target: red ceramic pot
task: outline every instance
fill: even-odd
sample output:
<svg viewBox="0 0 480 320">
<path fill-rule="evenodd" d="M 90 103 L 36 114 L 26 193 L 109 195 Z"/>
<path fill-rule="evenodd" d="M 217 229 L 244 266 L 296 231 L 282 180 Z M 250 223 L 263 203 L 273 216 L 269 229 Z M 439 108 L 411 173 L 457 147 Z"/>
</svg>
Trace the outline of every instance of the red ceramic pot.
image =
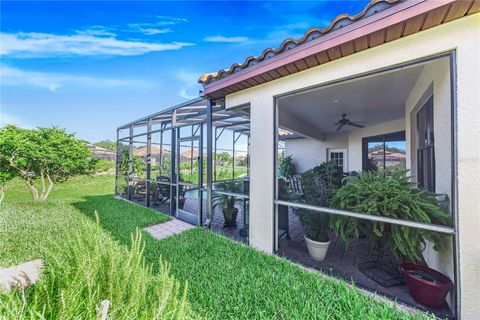
<svg viewBox="0 0 480 320">
<path fill-rule="evenodd" d="M 401 265 L 401 272 L 405 278 L 406 284 L 409 289 L 411 296 L 419 303 L 430 308 L 439 309 L 443 306 L 446 296 L 453 285 L 452 281 L 445 275 L 433 269 L 423 266 L 408 262 Z"/>
</svg>

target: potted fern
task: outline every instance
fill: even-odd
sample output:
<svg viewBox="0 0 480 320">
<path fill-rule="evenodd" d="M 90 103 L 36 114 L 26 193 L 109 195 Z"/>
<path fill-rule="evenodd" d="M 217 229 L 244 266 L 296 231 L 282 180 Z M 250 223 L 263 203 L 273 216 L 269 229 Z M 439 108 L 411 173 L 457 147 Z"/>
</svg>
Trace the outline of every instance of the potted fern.
<svg viewBox="0 0 480 320">
<path fill-rule="evenodd" d="M 427 240 L 434 244 L 434 249 L 438 251 L 442 250 L 445 243 L 445 236 L 435 232 L 380 222 L 370 221 L 335 215 L 330 218 L 330 227 L 344 240 L 347 248 L 351 237 L 358 238 L 361 234 L 365 234 L 371 244 L 377 247 L 379 252 L 388 253 L 407 262 L 403 264 L 401 270 L 406 279 L 407 284 L 413 297 L 420 303 L 428 306 L 437 307 L 442 304 L 451 286 L 451 281 L 445 276 L 439 276 L 439 272 L 418 264 L 422 259 L 422 254 Z M 416 221 L 429 224 L 438 224 L 447 225 L 449 221 L 449 215 L 441 209 L 442 201 L 439 200 L 439 196 L 428 191 L 417 188 L 408 175 L 408 170 L 402 169 L 387 173 L 382 171 L 377 172 L 365 171 L 337 191 L 330 201 L 330 206 L 359 213 L 382 216 L 397 219 Z M 412 275 L 423 277 L 420 281 L 411 281 Z"/>
</svg>

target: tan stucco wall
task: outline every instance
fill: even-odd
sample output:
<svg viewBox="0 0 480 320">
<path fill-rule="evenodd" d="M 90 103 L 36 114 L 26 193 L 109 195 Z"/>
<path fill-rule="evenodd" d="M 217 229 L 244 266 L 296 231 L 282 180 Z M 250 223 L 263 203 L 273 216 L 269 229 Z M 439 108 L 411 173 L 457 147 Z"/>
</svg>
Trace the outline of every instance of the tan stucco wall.
<svg viewBox="0 0 480 320">
<path fill-rule="evenodd" d="M 327 159 L 327 149 L 338 149 L 347 148 L 348 144 L 348 138 L 346 134 L 334 134 L 325 136 L 325 141 L 320 141 L 309 138 L 285 140 L 285 155 L 293 155 L 293 159 L 297 170 L 300 173 L 304 172 L 326 161 Z M 348 170 L 348 163 L 347 166 L 347 171 Z"/>
<path fill-rule="evenodd" d="M 480 296 L 480 178 L 478 172 L 480 168 L 480 81 L 480 14 L 475 14 L 356 54 L 227 96 L 226 101 L 227 108 L 251 102 L 252 149 L 251 162 L 251 172 L 250 241 L 253 246 L 269 252 L 273 251 L 273 228 L 272 219 L 274 210 L 270 196 L 273 192 L 273 119 L 273 96 L 294 90 L 350 76 L 454 49 L 457 53 L 457 96 L 458 110 L 457 114 L 458 172 L 459 252 L 461 302 L 461 315 L 463 319 L 474 319 L 478 314 L 478 303 Z"/>
<path fill-rule="evenodd" d="M 327 160 L 327 149 L 339 148 L 343 148 L 347 150 L 347 171 L 358 171 L 362 170 L 362 138 L 372 136 L 401 131 L 405 130 L 405 119 L 397 119 L 399 120 L 390 121 L 380 124 L 370 126 L 360 129 L 352 130 L 342 134 L 331 134 L 325 135 L 324 142 L 309 138 L 287 140 L 285 143 L 285 155 L 293 155 L 295 163 L 299 172 L 303 172 Z"/>
<path fill-rule="evenodd" d="M 449 59 L 441 59 L 425 66 L 405 104 L 406 129 L 406 139 L 409 144 L 409 148 L 407 148 L 407 167 L 411 169 L 412 175 L 415 180 L 416 172 L 416 166 L 411 164 L 416 164 L 416 113 L 421 106 L 426 102 L 425 100 L 431 94 L 433 94 L 434 102 L 434 136 L 436 184 L 436 188 L 435 192 L 441 194 L 447 194 L 451 199 L 451 105 L 450 84 L 449 63 Z M 454 264 L 452 260 L 453 252 L 453 245 L 449 242 L 445 251 L 440 252 L 434 251 L 432 243 L 427 242 L 423 255 L 426 261 L 429 266 L 448 275 L 453 279 L 454 275 Z M 451 294 L 448 299 L 450 305 L 453 305 L 453 297 Z"/>
<path fill-rule="evenodd" d="M 273 238 L 273 229 L 274 231 L 273 218 L 274 207 L 273 205 L 274 187 L 272 174 L 274 170 L 273 157 L 274 159 L 274 149 L 273 135 L 274 123 L 273 114 L 272 97 L 264 95 L 260 95 L 250 100 L 250 121 L 250 135 L 251 139 L 250 150 L 250 199 L 249 232 L 249 241 L 251 245 L 260 250 L 268 253 L 272 252 L 274 243 Z M 252 208 L 254 212 L 252 215 Z"/>
</svg>

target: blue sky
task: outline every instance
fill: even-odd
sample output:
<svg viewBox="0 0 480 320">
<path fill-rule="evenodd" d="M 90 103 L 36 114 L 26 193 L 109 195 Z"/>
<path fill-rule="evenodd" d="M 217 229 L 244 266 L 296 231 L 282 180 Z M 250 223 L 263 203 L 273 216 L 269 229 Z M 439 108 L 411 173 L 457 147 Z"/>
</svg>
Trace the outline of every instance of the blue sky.
<svg viewBox="0 0 480 320">
<path fill-rule="evenodd" d="M 0 73 L 0 124 L 13 123 L 25 127 L 57 125 L 77 133 L 77 137 L 94 142 L 105 139 L 114 139 L 116 126 L 195 97 L 201 88 L 196 82 L 202 73 L 225 69 L 235 62 L 243 62 L 247 56 L 260 54 L 265 48 L 278 46 L 286 37 L 298 38 L 312 26 L 325 27 L 337 15 L 343 13 L 357 14 L 369 1 L 271 2 L 100 2 L 7 2 L 1 1 Z"/>
</svg>

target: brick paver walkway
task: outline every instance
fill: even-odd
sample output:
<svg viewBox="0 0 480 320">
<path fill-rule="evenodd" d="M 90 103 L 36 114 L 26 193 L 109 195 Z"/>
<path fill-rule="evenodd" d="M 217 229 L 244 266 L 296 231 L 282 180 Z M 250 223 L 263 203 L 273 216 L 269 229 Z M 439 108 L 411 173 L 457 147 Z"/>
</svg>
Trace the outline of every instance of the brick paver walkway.
<svg viewBox="0 0 480 320">
<path fill-rule="evenodd" d="M 194 228 L 194 226 L 190 224 L 177 219 L 172 219 L 170 221 L 155 225 L 145 228 L 144 230 L 152 235 L 155 239 L 162 239 L 168 237 L 172 235 L 178 234 L 189 229 Z"/>
</svg>

